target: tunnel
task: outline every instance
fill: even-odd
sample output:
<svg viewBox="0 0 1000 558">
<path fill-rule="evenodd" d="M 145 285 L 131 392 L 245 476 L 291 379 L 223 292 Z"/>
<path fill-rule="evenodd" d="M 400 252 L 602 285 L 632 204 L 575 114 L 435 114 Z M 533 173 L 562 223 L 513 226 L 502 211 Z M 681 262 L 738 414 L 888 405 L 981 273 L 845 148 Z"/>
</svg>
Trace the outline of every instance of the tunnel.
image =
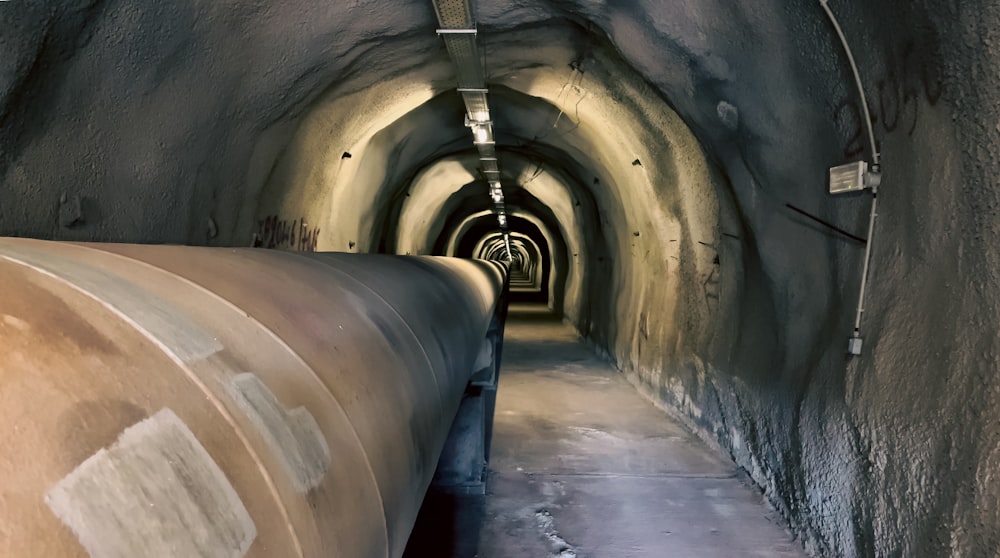
<svg viewBox="0 0 1000 558">
<path fill-rule="evenodd" d="M 554 376 L 526 374 L 516 359 L 533 359 L 555 374 L 583 365 L 610 369 L 592 384 L 626 386 L 661 427 L 655 439 L 684 438 L 722 461 L 668 477 L 727 478 L 777 532 L 769 556 L 994 556 L 1000 553 L 1000 174 L 1000 5 L 991 0 L 828 0 L 733 2 L 534 0 L 471 2 L 441 0 L 154 2 L 79 0 L 51 3 L 10 0 L 0 6 L 0 236 L 58 241 L 493 259 L 509 268 L 511 392 L 529 399 L 504 399 L 505 379 L 500 373 L 497 420 L 564 408 L 600 417 L 619 396 L 542 384 Z M 643 528 L 607 521 L 620 540 L 571 527 L 601 523 L 597 507 L 588 520 L 566 518 L 575 508 L 555 496 L 564 484 L 544 484 L 548 499 L 518 516 L 546 556 L 626 556 L 630 544 L 655 557 L 687 531 L 679 506 L 712 506 L 719 524 L 737 524 L 733 504 L 708 488 L 690 503 L 656 491 L 662 478 L 650 474 L 641 485 L 590 500 L 642 504 Z M 680 547 L 675 556 L 749 556 L 753 529 L 702 528 L 701 547 Z M 474 45 L 483 84 L 470 88 L 455 45 Z M 494 458 L 516 463 L 511 442 L 532 437 L 496 434 Z M 483 522 L 503 521 L 490 497 L 518 509 L 515 498 L 487 494 Z M 541 385 L 559 393 L 544 411 L 525 406 Z M 488 100 L 488 120 L 469 119 L 471 97 Z M 12 339 L 19 322 L 5 313 L 0 339 Z M 1 370 L 0 402 L 17 379 Z M 609 433 L 576 424 L 575 435 L 593 438 Z M 518 475 L 515 469 L 498 475 L 497 492 Z M 718 548 L 712 537 L 723 531 L 733 538 Z M 524 556 L 512 546 L 496 555 Z"/>
</svg>

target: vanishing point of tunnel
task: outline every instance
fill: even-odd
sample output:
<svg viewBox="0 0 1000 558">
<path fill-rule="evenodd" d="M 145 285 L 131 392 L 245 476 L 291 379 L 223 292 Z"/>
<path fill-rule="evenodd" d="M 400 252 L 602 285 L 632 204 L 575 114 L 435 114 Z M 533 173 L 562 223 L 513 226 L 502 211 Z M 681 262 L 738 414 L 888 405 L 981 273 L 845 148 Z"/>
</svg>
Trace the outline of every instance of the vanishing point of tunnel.
<svg viewBox="0 0 1000 558">
<path fill-rule="evenodd" d="M 1000 551 L 1000 6 L 996 0 L 349 0 L 58 0 L 1 0 L 0 16 L 0 556 L 399 557 L 997 557 Z"/>
</svg>

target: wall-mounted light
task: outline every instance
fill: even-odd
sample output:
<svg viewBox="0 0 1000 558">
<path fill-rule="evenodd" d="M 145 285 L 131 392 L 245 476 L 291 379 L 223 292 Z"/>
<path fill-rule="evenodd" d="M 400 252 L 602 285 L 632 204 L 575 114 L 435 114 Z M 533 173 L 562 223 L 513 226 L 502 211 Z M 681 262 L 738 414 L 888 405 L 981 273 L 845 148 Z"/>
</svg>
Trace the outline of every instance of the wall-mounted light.
<svg viewBox="0 0 1000 558">
<path fill-rule="evenodd" d="M 853 192 L 870 188 L 872 192 L 872 199 L 862 275 L 859 292 L 853 335 L 849 338 L 848 353 L 852 355 L 860 355 L 862 350 L 861 324 L 871 257 L 872 243 L 877 212 L 877 191 L 881 181 L 880 165 L 881 159 L 874 136 L 874 125 L 858 68 L 848 41 L 835 15 L 826 0 L 818 0 L 821 7 L 826 14 L 840 41 L 852 73 L 863 113 L 862 123 L 865 125 L 872 163 L 870 171 L 867 162 L 862 161 L 833 167 L 829 171 L 830 180 L 829 193 L 834 194 Z"/>
<path fill-rule="evenodd" d="M 860 191 L 866 188 L 876 189 L 881 184 L 881 175 L 876 165 L 870 170 L 867 161 L 858 161 L 829 168 L 829 194 L 839 194 Z"/>
</svg>

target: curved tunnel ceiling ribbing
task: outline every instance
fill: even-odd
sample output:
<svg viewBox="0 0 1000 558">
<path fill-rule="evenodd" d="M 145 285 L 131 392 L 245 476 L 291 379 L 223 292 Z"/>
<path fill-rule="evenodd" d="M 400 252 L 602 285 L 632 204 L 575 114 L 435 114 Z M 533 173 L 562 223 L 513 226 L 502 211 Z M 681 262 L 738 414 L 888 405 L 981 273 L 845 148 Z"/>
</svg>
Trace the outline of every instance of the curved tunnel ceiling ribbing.
<svg viewBox="0 0 1000 558">
<path fill-rule="evenodd" d="M 883 188 L 892 202 L 881 205 L 873 289 L 865 307 L 873 354 L 845 363 L 842 342 L 860 274 L 860 248 L 811 225 L 785 208 L 790 203 L 850 231 L 862 231 L 867 208 L 858 200 L 825 197 L 824 169 L 858 156 L 857 102 L 834 35 L 816 2 L 501 0 L 479 6 L 492 92 L 505 86 L 529 99 L 496 139 L 508 151 L 539 157 L 573 179 L 563 181 L 581 204 L 579 227 L 564 226 L 570 272 L 584 270 L 566 317 L 614 359 L 636 385 L 685 416 L 728 450 L 816 553 L 838 556 L 932 554 L 992 555 L 1000 543 L 997 433 L 1000 392 L 991 372 L 1000 348 L 995 334 L 1000 290 L 994 246 L 1000 244 L 995 177 L 1000 175 L 1000 103 L 1000 6 L 988 0 L 836 1 L 877 119 L 875 137 L 888 161 Z M 469 147 L 460 112 L 435 100 L 456 83 L 427 1 L 156 4 L 91 1 L 50 4 L 1 2 L 6 56 L 0 62 L 0 176 L 5 193 L 0 232 L 48 238 L 246 245 L 255 232 L 281 248 L 370 251 L 384 245 L 392 206 L 421 169 Z M 563 113 L 553 129 L 546 104 Z"/>
<path fill-rule="evenodd" d="M 543 275 L 542 271 L 545 264 L 543 260 L 542 251 L 534 240 L 530 236 L 519 233 L 510 233 L 506 235 L 498 232 L 483 237 L 477 244 L 473 252 L 476 258 L 494 260 L 507 259 L 505 254 L 510 252 L 510 287 L 513 292 L 526 291 L 538 292 L 542 291 Z"/>
<path fill-rule="evenodd" d="M 564 254 L 566 248 L 562 239 L 554 235 L 534 215 L 517 211 L 511 214 L 509 235 L 513 239 L 525 239 L 538 251 L 537 260 L 539 265 L 535 266 L 536 279 L 529 288 L 522 284 L 515 286 L 513 272 L 511 278 L 511 302 L 530 302 L 546 304 L 558 316 L 563 315 L 566 304 L 572 298 L 569 294 L 571 289 L 575 288 Z M 499 234 L 491 225 L 490 213 L 486 210 L 468 217 L 455 235 L 454 246 L 449 248 L 448 255 L 464 258 L 480 257 L 485 243 L 492 236 Z"/>
</svg>

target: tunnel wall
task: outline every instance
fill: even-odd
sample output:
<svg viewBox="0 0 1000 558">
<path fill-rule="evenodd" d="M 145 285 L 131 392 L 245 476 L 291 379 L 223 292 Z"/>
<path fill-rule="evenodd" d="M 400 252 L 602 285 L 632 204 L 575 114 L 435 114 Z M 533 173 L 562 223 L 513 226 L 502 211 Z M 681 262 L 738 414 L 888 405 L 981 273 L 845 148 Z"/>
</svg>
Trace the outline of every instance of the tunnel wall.
<svg viewBox="0 0 1000 558">
<path fill-rule="evenodd" d="M 35 3 L 5 4 L 0 11 L 5 55 L 0 64 L 0 172 L 5 188 L 18 202 L 5 204 L 0 219 L 0 233 L 74 240 L 210 243 L 248 245 L 256 228 L 258 197 L 279 153 L 285 151 L 305 112 L 329 89 L 338 89 L 342 98 L 357 92 L 355 100 L 372 111 L 353 110 L 342 119 L 357 118 L 337 156 L 366 133 L 364 116 L 378 113 L 380 99 L 365 98 L 362 93 L 373 83 L 391 82 L 391 76 L 421 63 L 415 44 L 404 52 L 383 40 L 388 33 L 404 41 L 409 34 L 433 24 L 428 6 L 381 1 L 356 4 L 303 3 L 290 10 L 274 4 L 228 3 L 148 5 L 107 0 L 75 0 L 54 6 Z M 308 216 L 289 213 L 275 216 L 288 223 Z M 399 83 L 399 95 L 414 93 Z M 435 52 L 430 42 L 424 54 Z"/>
<path fill-rule="evenodd" d="M 866 196 L 831 198 L 825 192 L 827 167 L 865 156 L 859 106 L 840 47 L 817 3 L 637 2 L 497 2 L 480 5 L 481 28 L 490 54 L 491 86 L 509 87 L 507 130 L 497 122 L 498 137 L 510 148 L 548 154 L 593 201 L 596 217 L 584 224 L 582 295 L 573 326 L 616 361 L 638 388 L 732 454 L 815 554 L 838 556 L 989 556 L 1000 548 L 998 343 L 1000 118 L 1000 6 L 987 0 L 834 2 L 859 63 L 885 164 L 861 357 L 846 357 L 864 247 L 787 209 L 790 203 L 863 237 L 867 218 Z M 0 2 L 5 57 L 0 62 L 0 233 L 61 239 L 244 245 L 256 242 L 291 249 L 373 250 L 382 207 L 434 159 L 469 146 L 467 131 L 440 94 L 454 86 L 428 4 L 382 1 L 355 5 L 299 1 L 283 6 L 231 3 L 150 6 L 89 0 L 51 6 Z M 536 133 L 554 110 L 565 116 L 546 134 Z"/>
<path fill-rule="evenodd" d="M 675 105 L 725 172 L 738 206 L 745 269 L 739 331 L 728 354 L 717 346 L 682 353 L 675 359 L 616 354 L 619 363 L 646 394 L 680 411 L 733 455 L 791 522 L 813 554 L 828 556 L 952 556 L 995 555 L 1000 547 L 996 471 L 998 446 L 996 299 L 998 262 L 991 247 L 996 242 L 997 96 L 997 7 L 974 3 L 912 4 L 883 3 L 877 7 L 858 4 L 837 6 L 856 55 L 876 119 L 876 133 L 884 159 L 884 177 L 864 324 L 865 354 L 852 360 L 847 354 L 864 248 L 787 210 L 789 202 L 864 236 L 868 197 L 832 198 L 825 194 L 825 168 L 864 155 L 857 100 L 840 46 L 819 11 L 806 4 L 769 23 L 750 10 L 743 14 L 772 58 L 725 68 L 728 79 L 718 79 L 718 66 L 707 65 L 692 73 L 695 89 L 667 95 Z M 784 92 L 751 103 L 737 88 Z M 711 53 L 723 59 L 742 59 L 721 49 Z M 661 91 L 679 86 L 664 76 Z M 627 46 L 642 57 L 639 40 Z"/>
</svg>

